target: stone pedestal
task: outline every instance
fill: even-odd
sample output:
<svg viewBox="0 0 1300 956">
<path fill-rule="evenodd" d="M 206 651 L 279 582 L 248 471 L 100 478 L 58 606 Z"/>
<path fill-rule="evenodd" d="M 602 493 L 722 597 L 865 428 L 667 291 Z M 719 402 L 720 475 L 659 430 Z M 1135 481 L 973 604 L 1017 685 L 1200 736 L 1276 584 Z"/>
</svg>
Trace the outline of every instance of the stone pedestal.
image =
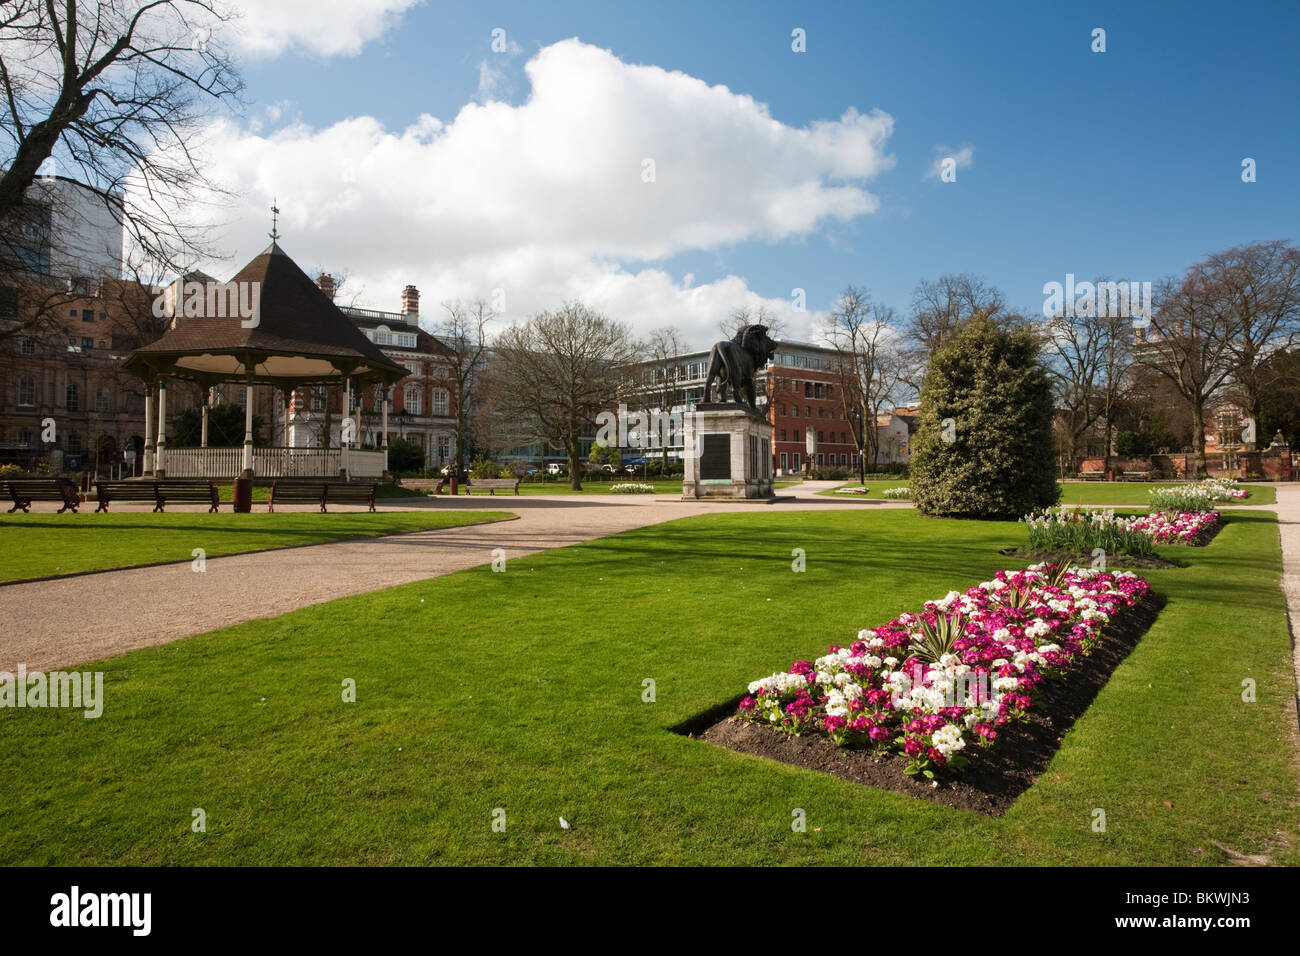
<svg viewBox="0 0 1300 956">
<path fill-rule="evenodd" d="M 769 421 L 746 406 L 736 403 L 702 403 L 684 417 L 684 464 L 683 501 L 713 498 L 728 500 L 770 500 L 774 499 L 772 461 L 772 427 Z"/>
</svg>

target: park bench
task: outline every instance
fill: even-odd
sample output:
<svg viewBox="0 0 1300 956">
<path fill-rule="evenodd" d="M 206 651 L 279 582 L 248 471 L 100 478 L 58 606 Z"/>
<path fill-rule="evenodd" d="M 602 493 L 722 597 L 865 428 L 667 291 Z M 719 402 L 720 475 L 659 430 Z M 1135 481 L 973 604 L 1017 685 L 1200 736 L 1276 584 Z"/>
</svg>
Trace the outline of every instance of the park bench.
<svg viewBox="0 0 1300 956">
<path fill-rule="evenodd" d="M 519 494 L 519 480 L 515 478 L 502 479 L 473 479 L 467 486 L 467 494 L 474 490 L 487 489 L 490 495 L 495 495 L 495 490 L 512 491 L 517 495 Z"/>
<path fill-rule="evenodd" d="M 1130 471 L 1126 470 L 1123 474 L 1124 479 L 1130 481 L 1148 481 L 1150 473 L 1149 470 L 1134 470 Z"/>
<path fill-rule="evenodd" d="M 196 503 L 209 505 L 209 513 L 214 513 L 218 511 L 220 500 L 218 488 L 213 482 L 202 479 L 161 479 L 155 482 L 156 488 L 157 510 L 162 511 L 167 503 Z"/>
<path fill-rule="evenodd" d="M 75 514 L 80 503 L 78 491 L 74 484 L 62 478 L 48 478 L 46 479 L 15 479 L 4 481 L 13 506 L 8 511 L 12 513 L 20 509 L 27 514 L 33 501 L 62 501 L 58 514 L 70 509 Z"/>
<path fill-rule="evenodd" d="M 98 501 L 96 512 L 102 511 L 107 512 L 112 502 L 131 501 L 154 502 L 154 512 L 163 512 L 167 503 L 193 503 L 208 504 L 210 513 L 218 511 L 219 493 L 215 484 L 207 480 L 185 479 L 160 479 L 156 480 L 97 481 L 96 486 Z"/>
<path fill-rule="evenodd" d="M 1080 476 L 1085 480 L 1102 480 L 1105 476 L 1105 472 L 1102 470 L 1085 470 L 1080 472 Z"/>
<path fill-rule="evenodd" d="M 318 504 L 322 513 L 327 512 L 327 503 L 345 503 L 350 502 L 367 504 L 371 512 L 375 511 L 375 498 L 377 490 L 377 483 L 356 482 L 300 481 L 276 481 L 272 483 L 268 501 L 268 511 L 273 512 L 276 504 L 301 503 Z"/>
</svg>

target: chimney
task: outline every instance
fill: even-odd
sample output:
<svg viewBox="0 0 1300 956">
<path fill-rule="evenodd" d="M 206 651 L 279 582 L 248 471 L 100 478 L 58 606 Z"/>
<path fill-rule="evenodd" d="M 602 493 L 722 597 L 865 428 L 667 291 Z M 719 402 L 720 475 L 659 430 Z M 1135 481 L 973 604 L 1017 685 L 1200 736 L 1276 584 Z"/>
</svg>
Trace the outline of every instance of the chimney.
<svg viewBox="0 0 1300 956">
<path fill-rule="evenodd" d="M 333 277 L 327 273 L 322 273 L 317 280 L 317 285 L 326 295 L 332 301 L 335 295 L 335 283 Z"/>
<path fill-rule="evenodd" d="M 419 311 L 419 293 L 415 285 L 407 285 L 403 290 L 401 299 L 402 305 L 401 312 L 408 323 L 418 323 Z"/>
</svg>

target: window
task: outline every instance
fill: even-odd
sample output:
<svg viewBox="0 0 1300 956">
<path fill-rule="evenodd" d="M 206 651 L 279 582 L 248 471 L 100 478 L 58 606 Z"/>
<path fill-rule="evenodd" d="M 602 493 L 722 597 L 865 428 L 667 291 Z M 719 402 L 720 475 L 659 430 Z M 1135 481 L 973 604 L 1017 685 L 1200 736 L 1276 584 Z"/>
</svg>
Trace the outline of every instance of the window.
<svg viewBox="0 0 1300 956">
<path fill-rule="evenodd" d="M 808 381 L 804 381 L 804 393 L 805 397 L 811 397 L 813 393 L 813 387 L 812 382 Z"/>
<path fill-rule="evenodd" d="M 100 339 L 98 342 L 98 347 L 102 349 L 106 347 L 106 340 Z"/>
<path fill-rule="evenodd" d="M 779 410 L 779 414 L 783 417 L 787 415 L 787 409 L 785 404 L 781 403 L 778 407 Z"/>
<path fill-rule="evenodd" d="M 36 351 L 36 345 L 35 341 L 29 338 L 25 338 L 21 340 L 20 347 L 21 354 L 26 355 L 33 355 Z"/>
<path fill-rule="evenodd" d="M 93 310 L 81 310 L 81 321 L 87 323 L 93 323 L 95 318 L 95 314 Z"/>
<path fill-rule="evenodd" d="M 805 406 L 805 417 L 812 418 L 811 411 L 811 406 Z"/>
<path fill-rule="evenodd" d="M 436 416 L 445 416 L 449 415 L 449 391 L 441 388 L 433 389 L 432 398 L 432 414 Z"/>
<path fill-rule="evenodd" d="M 818 466 L 821 466 L 825 464 L 824 459 L 824 454 L 819 452 L 816 457 Z"/>
<path fill-rule="evenodd" d="M 68 411 L 75 411 L 79 410 L 79 394 L 77 385 L 71 383 L 66 386 L 65 393 L 65 403 Z"/>
<path fill-rule="evenodd" d="M 801 441 L 801 433 L 800 429 L 793 429 L 793 441 L 797 442 Z"/>
<path fill-rule="evenodd" d="M 819 399 L 823 397 L 823 383 L 816 383 L 814 387 L 814 393 L 815 397 Z"/>
<path fill-rule="evenodd" d="M 324 390 L 320 388 L 313 388 L 311 391 L 311 410 L 314 412 L 319 412 L 324 410 Z"/>
<path fill-rule="evenodd" d="M 67 440 L 67 452 L 70 454 L 79 454 L 82 450 L 81 434 L 75 432 L 68 435 Z"/>
<path fill-rule="evenodd" d="M 32 443 L 32 431 L 25 429 L 20 429 L 17 434 L 19 445 L 30 447 Z"/>
<path fill-rule="evenodd" d="M 824 440 L 822 431 L 817 431 L 817 439 L 818 443 L 822 443 Z"/>
<path fill-rule="evenodd" d="M 800 411 L 799 406 L 795 405 L 792 408 L 792 417 L 800 417 Z"/>
<path fill-rule="evenodd" d="M 404 392 L 404 410 L 414 415 L 421 415 L 421 391 L 419 387 L 415 385 L 408 385 Z"/>
<path fill-rule="evenodd" d="M 783 471 L 788 470 L 788 458 L 787 453 L 783 452 L 780 455 L 780 469 Z"/>
<path fill-rule="evenodd" d="M 780 434 L 779 440 L 783 442 L 787 440 L 786 435 L 786 429 L 781 429 L 779 434 Z"/>
<path fill-rule="evenodd" d="M 801 454 L 797 452 L 792 454 L 792 461 L 793 469 L 797 471 L 801 468 Z"/>
<path fill-rule="evenodd" d="M 110 394 L 108 388 L 101 388 L 96 391 L 95 400 L 95 411 L 99 413 L 107 413 L 110 409 Z"/>
<path fill-rule="evenodd" d="M 84 349 L 93 349 L 94 345 L 94 339 L 91 337 L 81 337 L 81 347 Z"/>
<path fill-rule="evenodd" d="M 445 435 L 439 435 L 437 442 L 438 456 L 441 461 L 451 457 L 451 440 L 449 436 Z"/>
<path fill-rule="evenodd" d="M 19 378 L 19 395 L 18 404 L 21 406 L 33 406 L 35 403 L 34 399 L 35 395 L 35 381 L 33 377 L 29 376 L 23 376 Z"/>
<path fill-rule="evenodd" d="M 819 406 L 818 413 L 818 417 L 822 419 L 825 415 L 825 409 Z"/>
<path fill-rule="evenodd" d="M 840 440 L 842 444 L 848 444 L 847 432 L 840 432 Z"/>
</svg>

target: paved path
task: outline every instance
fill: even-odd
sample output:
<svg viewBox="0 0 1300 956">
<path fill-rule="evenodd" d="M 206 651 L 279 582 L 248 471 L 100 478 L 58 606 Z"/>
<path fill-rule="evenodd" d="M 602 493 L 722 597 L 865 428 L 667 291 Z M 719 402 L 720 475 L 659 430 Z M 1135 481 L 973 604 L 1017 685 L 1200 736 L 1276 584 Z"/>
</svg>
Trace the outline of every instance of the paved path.
<svg viewBox="0 0 1300 956">
<path fill-rule="evenodd" d="M 1277 510 L 1283 557 L 1283 589 L 1287 601 L 1297 686 L 1297 703 L 1300 707 L 1300 485 L 1289 483 L 1277 485 Z"/>
<path fill-rule="evenodd" d="M 21 661 L 31 670 L 46 670 L 123 653 L 250 620 L 280 615 L 301 607 L 441 575 L 491 562 L 494 548 L 503 548 L 511 559 L 681 517 L 724 511 L 808 510 L 909 507 L 907 502 L 873 503 L 814 495 L 843 482 L 809 482 L 777 492 L 794 500 L 772 505 L 739 503 L 688 503 L 657 496 L 592 495 L 439 497 L 426 503 L 404 501 L 388 511 L 423 506 L 445 509 L 502 510 L 518 514 L 518 520 L 250 554 L 207 559 L 205 573 L 194 573 L 188 561 L 158 567 L 110 571 L 40 582 L 0 586 L 0 671 L 14 672 Z"/>
</svg>

